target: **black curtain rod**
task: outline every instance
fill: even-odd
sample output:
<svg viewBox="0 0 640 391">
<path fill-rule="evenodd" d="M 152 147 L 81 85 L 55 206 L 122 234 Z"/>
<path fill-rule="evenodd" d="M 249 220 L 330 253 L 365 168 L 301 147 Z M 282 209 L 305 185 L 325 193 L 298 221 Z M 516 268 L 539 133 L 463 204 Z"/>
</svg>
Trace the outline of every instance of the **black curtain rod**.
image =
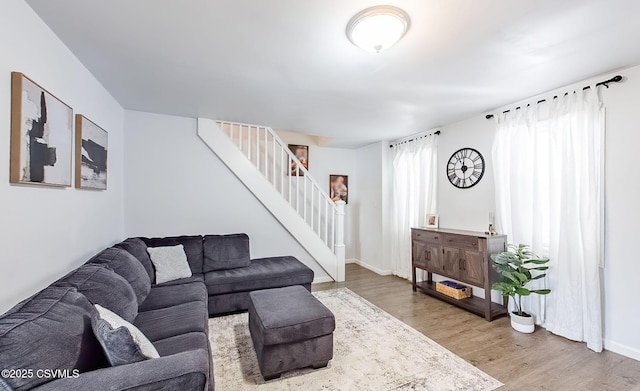
<svg viewBox="0 0 640 391">
<path fill-rule="evenodd" d="M 393 144 L 390 145 L 390 148 L 392 148 L 396 145 L 403 144 L 409 142 L 415 141 L 419 139 L 432 134 L 437 135 L 441 134 L 440 133 L 439 129 L 438 131 L 436 131 L 427 135 L 425 135 L 414 138 Z"/>
<path fill-rule="evenodd" d="M 615 83 L 620 82 L 624 79 L 621 75 L 617 75 L 610 79 L 596 83 L 596 87 L 603 85 L 607 88 L 609 88 L 609 83 Z M 489 114 L 485 116 L 486 119 L 490 119 L 494 117 L 494 115 L 493 114 Z M 546 102 L 546 98 L 538 101 L 537 100 L 536 104 L 539 104 L 543 102 Z M 587 86 L 582 89 L 585 90 L 591 88 L 590 86 Z M 510 110 L 505 110 L 507 111 L 503 111 L 503 114 L 510 112 Z M 517 107 L 513 110 L 517 110 L 522 108 L 521 107 Z M 557 100 L 558 96 L 557 95 L 552 98 Z M 568 95 L 568 91 L 564 95 Z"/>
</svg>

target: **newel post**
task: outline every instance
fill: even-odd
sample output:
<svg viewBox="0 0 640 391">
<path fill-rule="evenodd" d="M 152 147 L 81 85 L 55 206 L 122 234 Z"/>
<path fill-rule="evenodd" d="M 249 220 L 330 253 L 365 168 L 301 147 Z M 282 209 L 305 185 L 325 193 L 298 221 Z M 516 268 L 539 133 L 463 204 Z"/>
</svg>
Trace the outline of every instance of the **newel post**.
<svg viewBox="0 0 640 391">
<path fill-rule="evenodd" d="M 335 218 L 336 224 L 334 252 L 337 260 L 337 280 L 335 281 L 341 282 L 345 280 L 345 253 L 344 232 L 345 234 L 344 225 L 344 212 L 346 203 L 342 200 L 336 201 Z"/>
</svg>

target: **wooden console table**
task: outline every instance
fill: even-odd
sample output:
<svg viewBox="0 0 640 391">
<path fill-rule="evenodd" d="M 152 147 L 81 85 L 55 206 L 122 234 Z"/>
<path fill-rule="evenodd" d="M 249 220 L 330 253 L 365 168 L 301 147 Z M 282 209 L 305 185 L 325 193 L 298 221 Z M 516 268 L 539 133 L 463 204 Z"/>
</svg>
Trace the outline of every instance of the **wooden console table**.
<svg viewBox="0 0 640 391">
<path fill-rule="evenodd" d="M 434 229 L 412 228 L 412 279 L 413 291 L 419 290 L 429 295 L 484 317 L 488 322 L 509 312 L 505 305 L 491 302 L 491 284 L 501 278 L 491 266 L 490 255 L 505 251 L 506 243 L 506 235 L 489 235 L 484 233 L 447 229 Z M 432 278 L 433 274 L 444 276 L 473 286 L 483 288 L 485 292 L 485 299 L 474 296 L 469 298 L 458 300 L 436 291 L 435 283 Z M 416 282 L 416 269 L 427 270 L 427 281 Z"/>
</svg>

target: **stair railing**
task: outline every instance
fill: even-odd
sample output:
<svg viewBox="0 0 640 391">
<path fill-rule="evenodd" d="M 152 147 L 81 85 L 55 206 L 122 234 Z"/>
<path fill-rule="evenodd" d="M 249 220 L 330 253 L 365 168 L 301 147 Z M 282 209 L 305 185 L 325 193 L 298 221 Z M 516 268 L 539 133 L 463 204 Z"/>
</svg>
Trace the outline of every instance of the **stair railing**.
<svg viewBox="0 0 640 391">
<path fill-rule="evenodd" d="M 274 187 L 323 242 L 332 250 L 340 262 L 344 265 L 345 250 L 344 239 L 344 201 L 334 202 L 328 194 L 310 174 L 307 168 L 274 131 L 269 127 L 234 122 L 216 121 L 221 130 L 225 133 L 252 164 Z"/>
</svg>

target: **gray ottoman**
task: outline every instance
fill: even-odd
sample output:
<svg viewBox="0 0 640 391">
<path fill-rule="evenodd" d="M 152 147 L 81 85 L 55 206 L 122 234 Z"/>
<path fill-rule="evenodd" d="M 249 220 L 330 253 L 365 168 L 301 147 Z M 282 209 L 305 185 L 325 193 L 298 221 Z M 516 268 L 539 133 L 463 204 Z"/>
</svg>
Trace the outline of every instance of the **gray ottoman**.
<svg viewBox="0 0 640 391">
<path fill-rule="evenodd" d="M 250 293 L 249 308 L 249 327 L 262 375 L 267 380 L 277 378 L 285 371 L 307 367 L 320 368 L 326 366 L 333 356 L 333 332 L 335 328 L 334 314 L 315 298 L 311 293 L 301 286 L 290 286 L 282 288 L 255 291 Z"/>
</svg>

